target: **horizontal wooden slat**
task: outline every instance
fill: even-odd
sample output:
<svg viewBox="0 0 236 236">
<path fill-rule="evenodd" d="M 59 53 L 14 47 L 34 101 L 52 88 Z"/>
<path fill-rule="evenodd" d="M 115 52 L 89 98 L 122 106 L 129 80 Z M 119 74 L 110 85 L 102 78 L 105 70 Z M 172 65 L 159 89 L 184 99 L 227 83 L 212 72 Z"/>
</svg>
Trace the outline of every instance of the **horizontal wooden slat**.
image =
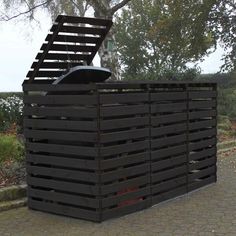
<svg viewBox="0 0 236 236">
<path fill-rule="evenodd" d="M 23 98 L 25 104 L 33 104 L 31 103 L 38 104 L 45 104 L 54 105 L 52 104 L 61 105 L 67 105 L 71 104 L 76 105 L 95 105 L 97 104 L 97 100 L 95 95 L 67 95 L 69 94 L 65 95 L 25 95 Z M 84 109 L 84 107 L 81 107 L 81 109 Z"/>
<path fill-rule="evenodd" d="M 192 162 L 189 166 L 189 171 L 193 171 L 194 170 L 203 168 L 209 166 L 215 165 L 216 163 L 216 157 L 214 156 L 210 158 L 209 158 L 193 163 Z"/>
<path fill-rule="evenodd" d="M 77 66 L 82 65 L 82 63 L 74 62 L 75 63 L 71 62 L 61 62 L 57 61 L 59 62 L 45 62 L 41 63 L 40 68 L 43 69 L 60 69 L 64 71 L 65 69 L 69 69 L 69 68 Z M 38 61 L 36 61 L 32 63 L 31 67 L 32 69 L 36 67 L 38 63 Z"/>
<path fill-rule="evenodd" d="M 216 145 L 216 138 L 214 137 L 215 138 L 207 139 L 205 140 L 192 143 L 189 144 L 189 150 L 191 151 L 204 148 L 214 145 Z"/>
<path fill-rule="evenodd" d="M 60 32 L 73 33 L 81 34 L 92 35 L 104 35 L 106 32 L 107 31 L 106 28 L 96 27 L 85 27 L 71 26 L 65 25 L 60 27 Z M 56 24 L 52 26 L 50 30 L 52 32 L 56 30 L 57 26 Z"/>
<path fill-rule="evenodd" d="M 106 156 L 113 155 L 117 154 L 124 153 L 141 150 L 146 150 L 149 146 L 149 142 L 147 141 L 139 141 L 135 142 L 126 144 L 122 144 L 113 146 L 105 147 L 101 147 L 100 152 L 102 156 Z"/>
<path fill-rule="evenodd" d="M 113 105 L 115 106 L 105 106 L 100 108 L 100 113 L 101 117 L 105 117 L 120 116 L 136 115 L 140 114 L 144 114 L 148 113 L 149 109 L 149 106 L 147 105 L 133 105 L 121 106 L 117 106 Z"/>
<path fill-rule="evenodd" d="M 213 166 L 199 171 L 198 172 L 190 173 L 188 176 L 188 181 L 190 181 L 190 182 L 195 180 L 196 179 L 202 178 L 205 177 L 209 175 L 215 175 L 216 167 L 217 166 Z"/>
<path fill-rule="evenodd" d="M 24 116 L 30 116 L 32 115 L 37 116 L 41 116 L 64 117 L 70 117 L 89 118 L 96 118 L 97 116 L 97 112 L 96 108 L 82 108 L 76 107 L 72 108 L 68 107 L 24 107 L 23 112 Z"/>
<path fill-rule="evenodd" d="M 115 94 L 101 94 L 100 97 L 100 103 L 103 104 L 124 103 L 133 103 L 148 102 L 148 93 L 129 93 L 119 94 L 113 93 Z"/>
<path fill-rule="evenodd" d="M 141 126 L 145 126 L 149 125 L 149 117 L 147 116 L 145 117 L 140 117 L 124 118 L 120 119 L 102 120 L 100 122 L 100 129 L 103 130 L 117 129 L 124 128 L 128 128 Z"/>
<path fill-rule="evenodd" d="M 207 178 L 203 179 L 200 182 L 199 180 L 191 183 L 189 183 L 188 188 L 189 191 L 193 191 L 194 190 L 202 187 L 212 183 L 216 182 L 216 176 L 214 175 L 212 176 L 211 176 Z"/>
<path fill-rule="evenodd" d="M 64 53 L 47 53 L 45 57 L 45 60 L 67 60 L 65 61 L 70 60 L 68 61 L 72 60 L 76 61 L 85 60 L 89 60 L 90 56 L 91 55 L 85 54 L 77 54 L 73 53 L 72 55 L 72 53 L 68 54 Z M 42 53 L 38 53 L 35 59 L 40 59 L 42 55 Z"/>
<path fill-rule="evenodd" d="M 180 185 L 185 185 L 187 181 L 187 180 L 186 176 L 182 176 L 184 177 L 180 177 L 173 179 L 162 182 L 158 184 L 153 185 L 152 188 L 152 194 L 160 193 L 163 192 L 174 189 L 177 187 L 182 186 Z"/>
<path fill-rule="evenodd" d="M 179 156 L 173 157 L 166 159 L 155 162 L 153 162 L 151 167 L 152 171 L 156 171 L 161 170 L 166 168 L 170 168 L 174 166 L 182 164 L 187 163 L 187 155 L 181 155 Z"/>
<path fill-rule="evenodd" d="M 42 190 L 33 188 L 29 186 L 28 189 L 29 194 L 28 197 L 32 197 L 39 198 L 46 200 L 47 200 L 69 204 L 80 206 L 95 208 L 99 208 L 99 200 L 97 199 L 85 197 L 78 195 L 77 195 L 66 193 L 57 192 L 48 190 Z"/>
<path fill-rule="evenodd" d="M 189 156 L 189 161 L 193 161 L 198 160 L 205 157 L 205 158 L 213 155 L 216 155 L 216 147 L 213 147 L 203 150 L 195 152 L 191 152 Z"/>
<path fill-rule="evenodd" d="M 211 108 L 216 107 L 216 101 L 214 100 L 212 101 L 195 101 L 189 102 L 189 109 L 198 109 L 207 108 Z"/>
<path fill-rule="evenodd" d="M 110 184 L 105 185 L 101 185 L 101 194 L 103 195 L 112 193 L 116 193 L 119 191 L 121 191 L 128 188 L 133 188 L 144 185 L 148 184 L 150 180 L 150 176 L 149 175 L 145 175 L 143 176 L 142 176 L 126 180 L 122 182 L 114 182 Z"/>
<path fill-rule="evenodd" d="M 215 98 L 217 94 L 217 92 L 215 91 L 190 91 L 189 94 L 189 98 L 192 99 L 196 99 L 211 98 Z"/>
<path fill-rule="evenodd" d="M 162 115 L 152 116 L 151 119 L 151 123 L 153 126 L 157 126 L 161 124 L 176 123 L 182 121 L 186 121 L 187 119 L 187 114 L 185 113 L 173 113 L 175 114 L 166 115 Z"/>
<path fill-rule="evenodd" d="M 189 123 L 189 129 L 192 130 L 207 128 L 213 127 L 216 126 L 216 120 L 214 119 L 210 120 L 206 120 L 195 122 L 193 122 Z"/>
<path fill-rule="evenodd" d="M 155 173 L 152 174 L 152 181 L 153 183 L 158 182 L 160 182 L 166 179 L 168 179 L 176 177 L 181 175 L 185 175 L 186 174 L 187 166 L 185 165 L 178 167 Z"/>
<path fill-rule="evenodd" d="M 168 157 L 173 155 L 177 155 L 183 153 L 185 153 L 187 150 L 187 146 L 185 145 L 179 145 L 181 146 L 177 146 L 165 148 L 154 151 L 151 152 L 152 160 L 160 160 L 161 158 Z"/>
<path fill-rule="evenodd" d="M 80 171 L 76 170 L 60 169 L 62 168 L 49 167 L 35 166 L 27 165 L 27 173 L 35 175 L 45 176 L 50 177 L 54 177 L 58 178 L 65 179 L 73 180 L 90 182 L 94 183 L 98 183 L 99 179 L 99 175 L 93 172 Z"/>
<path fill-rule="evenodd" d="M 216 110 L 212 109 L 211 110 L 203 111 L 199 111 L 191 112 L 190 110 L 189 114 L 189 118 L 190 120 L 204 118 L 212 117 L 216 117 L 217 113 L 216 114 Z"/>
<path fill-rule="evenodd" d="M 180 143 L 185 142 L 187 139 L 187 135 L 185 134 L 179 134 L 181 135 L 176 135 L 167 137 L 163 137 L 158 139 L 152 139 L 151 142 L 151 148 L 159 148 L 167 146 L 169 146 Z"/>
<path fill-rule="evenodd" d="M 187 103 L 168 103 L 164 104 L 152 104 L 151 107 L 151 113 L 155 113 L 168 112 L 175 112 L 182 111 L 187 109 Z"/>
<path fill-rule="evenodd" d="M 141 199 L 139 198 L 144 197 L 150 194 L 150 189 L 149 187 L 145 187 L 143 188 L 137 188 L 137 190 L 130 192 L 109 197 L 102 199 L 102 206 L 103 208 L 111 206 L 115 206 L 114 205 L 131 199 Z"/>
<path fill-rule="evenodd" d="M 37 130 L 25 129 L 24 132 L 24 136 L 27 138 L 39 139 L 54 140 L 74 141 L 92 142 L 93 143 L 97 142 L 97 135 L 96 133 L 82 132 L 75 132 L 61 131 L 57 131 Z"/>
<path fill-rule="evenodd" d="M 187 130 L 187 125 L 186 123 L 182 123 L 180 124 L 173 124 L 159 127 L 155 128 L 152 128 L 151 131 L 151 135 L 152 137 L 157 136 L 172 134 L 177 133 L 183 132 Z"/>
<path fill-rule="evenodd" d="M 63 44 L 54 44 L 50 46 L 50 51 L 62 51 L 71 52 L 69 51 L 76 52 L 92 52 L 96 49 L 95 48 L 94 46 L 80 45 Z M 45 50 L 47 46 L 47 44 L 45 43 L 41 46 L 40 50 Z"/>
<path fill-rule="evenodd" d="M 97 150 L 96 148 L 92 147 L 79 146 L 65 145 L 48 144 L 40 143 L 33 143 L 27 142 L 26 144 L 26 148 L 31 151 L 38 152 L 43 152 L 56 153 L 67 154 L 83 156 L 95 157 L 98 155 Z"/>
<path fill-rule="evenodd" d="M 50 212 L 62 215 L 66 215 L 68 216 L 80 218 L 87 219 L 94 221 L 98 221 L 100 220 L 99 217 L 100 216 L 98 212 L 94 211 L 85 210 L 80 208 L 73 207 L 71 206 L 61 205 L 54 203 L 45 202 L 33 200 L 34 199 L 29 198 L 28 200 L 28 204 L 29 208 L 30 208 L 43 211 Z"/>
<path fill-rule="evenodd" d="M 76 183 L 66 181 L 58 180 L 43 178 L 33 177 L 28 175 L 27 177 L 27 181 L 28 185 L 33 186 L 48 188 L 62 191 L 67 192 L 82 194 L 85 194 L 93 196 L 97 196 L 99 193 L 99 187 L 96 185 L 92 185 Z"/>
<path fill-rule="evenodd" d="M 192 133 L 189 134 L 189 141 L 192 141 L 200 139 L 209 137 L 214 136 L 215 136 L 217 132 L 216 129 L 217 128 L 212 128 L 214 129 L 203 130 L 205 131 L 200 131 Z"/>
<path fill-rule="evenodd" d="M 46 71 L 40 71 L 36 72 L 36 77 L 59 77 L 64 74 L 65 74 L 65 70 L 59 70 L 55 71 L 51 70 L 52 71 L 48 71 L 44 70 Z M 33 75 L 34 71 L 32 69 L 31 72 L 30 70 L 26 76 L 27 77 L 31 77 Z"/>
<path fill-rule="evenodd" d="M 111 171 L 104 173 L 101 174 L 100 178 L 103 183 L 118 180 L 123 178 L 124 179 L 125 179 L 129 177 L 135 176 L 143 174 L 147 174 L 149 170 L 150 166 L 149 163 L 147 164 L 143 164 L 132 167 L 126 168 L 121 168 L 117 170 Z"/>
<path fill-rule="evenodd" d="M 187 98 L 187 92 L 173 92 L 169 91 L 171 92 L 159 92 L 153 93 L 151 92 L 150 94 L 150 98 L 151 102 L 156 101 L 171 101 L 182 100 L 186 100 Z"/>
<path fill-rule="evenodd" d="M 62 156 L 43 155 L 27 153 L 26 156 L 26 161 L 31 163 L 36 164 L 52 165 L 59 166 L 67 168 L 71 168 L 96 170 L 99 168 L 99 164 L 97 160 L 89 160 L 79 159 L 78 156 L 74 158 L 69 158 L 66 154 L 64 157 Z"/>
<path fill-rule="evenodd" d="M 24 127 L 26 127 L 36 129 L 46 129 L 55 130 L 53 129 L 60 130 L 69 130 L 78 131 L 76 130 L 85 131 L 97 131 L 97 121 L 79 121 L 65 120 L 61 120 L 35 119 L 27 119 L 25 118 L 23 124 L 24 122 Z"/>
<path fill-rule="evenodd" d="M 128 130 L 128 131 L 117 132 L 105 133 L 100 135 L 100 142 L 103 143 L 112 142 L 116 141 L 127 140 L 141 138 L 148 137 L 149 133 L 149 129 L 147 128 L 143 128 L 145 129 Z"/>
<path fill-rule="evenodd" d="M 109 159 L 103 160 L 101 160 L 101 168 L 102 170 L 114 168 L 120 167 L 122 166 L 134 164 L 146 162 L 150 158 L 149 156 L 149 152 L 145 152 L 136 154 L 130 155 L 128 155 L 128 154 L 121 157 L 117 157 Z"/>
</svg>

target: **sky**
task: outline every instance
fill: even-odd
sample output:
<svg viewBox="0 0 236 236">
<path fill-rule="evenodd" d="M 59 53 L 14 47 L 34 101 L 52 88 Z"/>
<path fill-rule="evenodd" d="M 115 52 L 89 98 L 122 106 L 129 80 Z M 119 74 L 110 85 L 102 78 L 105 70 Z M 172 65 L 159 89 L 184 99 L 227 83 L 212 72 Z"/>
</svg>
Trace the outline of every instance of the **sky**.
<svg viewBox="0 0 236 236">
<path fill-rule="evenodd" d="M 40 27 L 38 26 L 31 26 L 27 23 L 15 21 L 4 22 L 0 22 L 0 92 L 6 92 L 21 91 L 22 89 L 21 85 L 26 75 L 29 70 L 32 63 L 46 37 L 51 26 L 51 22 L 49 18 L 46 14 L 42 12 L 37 18 L 41 23 Z M 222 48 L 218 48 L 216 52 L 205 58 L 204 62 L 200 63 L 199 65 L 203 73 L 213 73 L 218 72 L 220 67 L 222 64 L 221 57 L 224 52 Z M 98 65 L 99 61 L 98 56 L 96 56 L 94 61 L 94 65 Z"/>
</svg>

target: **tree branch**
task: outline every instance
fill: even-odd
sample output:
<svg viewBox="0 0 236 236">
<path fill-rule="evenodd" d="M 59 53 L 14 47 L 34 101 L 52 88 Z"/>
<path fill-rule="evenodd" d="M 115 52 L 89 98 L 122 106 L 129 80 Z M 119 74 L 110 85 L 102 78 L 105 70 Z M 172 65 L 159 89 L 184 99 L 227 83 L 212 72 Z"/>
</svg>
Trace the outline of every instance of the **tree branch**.
<svg viewBox="0 0 236 236">
<path fill-rule="evenodd" d="M 29 9 L 29 4 L 28 6 L 28 10 L 23 12 L 20 12 L 20 13 L 10 17 L 5 14 L 5 18 L 0 19 L 0 21 L 9 21 L 18 17 L 22 15 L 23 15 L 27 14 L 31 12 L 37 8 L 38 8 L 47 4 L 53 0 L 48 0 L 44 2 L 34 6 L 30 8 Z"/>
<path fill-rule="evenodd" d="M 124 0 L 122 1 L 114 6 L 114 7 L 111 8 L 110 12 L 110 16 L 113 16 L 115 12 L 119 10 L 120 8 L 124 7 L 127 3 L 131 1 L 132 0 Z"/>
</svg>

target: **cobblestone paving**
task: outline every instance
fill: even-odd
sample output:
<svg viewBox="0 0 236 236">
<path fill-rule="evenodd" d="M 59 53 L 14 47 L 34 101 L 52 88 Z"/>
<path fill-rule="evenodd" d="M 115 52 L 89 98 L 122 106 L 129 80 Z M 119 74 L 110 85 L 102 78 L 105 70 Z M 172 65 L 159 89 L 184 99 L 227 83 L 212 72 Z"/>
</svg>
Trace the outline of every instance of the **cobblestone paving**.
<svg viewBox="0 0 236 236">
<path fill-rule="evenodd" d="M 0 214 L 0 236 L 8 235 L 19 236 L 42 236 L 46 235 L 58 236 L 116 236 L 120 235 L 125 236 L 182 236 L 189 236 L 193 235 L 200 236 L 218 236 L 222 235 L 231 236 L 236 236 L 236 156 L 221 158 L 218 162 L 218 183 L 212 185 L 193 193 L 148 209 L 138 213 L 133 214 L 117 219 L 107 221 L 100 224 L 64 217 L 28 210 L 26 207 L 8 211 Z"/>
</svg>

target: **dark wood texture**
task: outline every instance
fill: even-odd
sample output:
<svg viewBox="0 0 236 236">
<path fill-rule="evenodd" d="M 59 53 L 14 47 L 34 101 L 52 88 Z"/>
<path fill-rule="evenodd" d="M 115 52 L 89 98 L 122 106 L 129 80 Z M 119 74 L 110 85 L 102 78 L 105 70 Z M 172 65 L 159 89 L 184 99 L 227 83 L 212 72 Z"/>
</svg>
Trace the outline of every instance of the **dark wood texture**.
<svg viewBox="0 0 236 236">
<path fill-rule="evenodd" d="M 28 195 L 30 208 L 99 222 L 111 218 L 137 211 L 186 193 L 216 181 L 216 143 L 217 97 L 216 84 L 208 83 L 147 82 L 131 83 L 107 83 L 72 85 L 52 85 L 50 80 L 37 80 L 29 85 L 26 81 L 23 85 L 24 94 L 24 133 L 26 140 L 27 182 L 29 187 Z"/>
</svg>

